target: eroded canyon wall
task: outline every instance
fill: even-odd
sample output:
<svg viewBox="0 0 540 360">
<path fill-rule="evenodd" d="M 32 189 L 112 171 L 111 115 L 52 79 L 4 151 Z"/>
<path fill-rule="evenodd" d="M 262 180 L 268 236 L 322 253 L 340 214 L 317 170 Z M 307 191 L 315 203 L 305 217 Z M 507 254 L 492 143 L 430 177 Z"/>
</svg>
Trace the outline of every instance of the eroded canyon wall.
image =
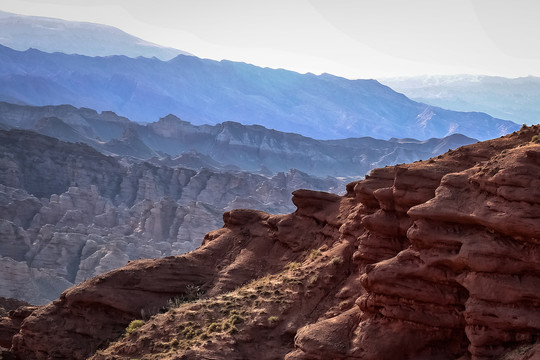
<svg viewBox="0 0 540 360">
<path fill-rule="evenodd" d="M 539 356 L 540 252 L 540 145 L 530 140 L 540 133 L 539 125 L 501 138 L 464 147 L 427 161 L 374 170 L 366 180 L 349 184 L 345 196 L 303 190 L 295 192 L 292 200 L 298 209 L 290 215 L 275 215 L 249 210 L 233 210 L 224 214 L 224 227 L 206 235 L 201 247 L 187 255 L 132 262 L 125 267 L 96 277 L 66 291 L 57 301 L 36 310 L 24 320 L 13 340 L 12 352 L 24 359 L 87 359 L 128 359 L 133 357 L 165 359 L 285 359 L 289 360 L 366 359 L 532 359 Z M 167 307 L 167 300 L 185 296 L 194 285 L 201 290 L 200 299 Z M 146 321 L 138 330 L 121 337 L 130 320 L 142 318 Z M 162 306 L 167 308 L 149 318 L 141 315 L 141 310 L 156 312 Z"/>
</svg>

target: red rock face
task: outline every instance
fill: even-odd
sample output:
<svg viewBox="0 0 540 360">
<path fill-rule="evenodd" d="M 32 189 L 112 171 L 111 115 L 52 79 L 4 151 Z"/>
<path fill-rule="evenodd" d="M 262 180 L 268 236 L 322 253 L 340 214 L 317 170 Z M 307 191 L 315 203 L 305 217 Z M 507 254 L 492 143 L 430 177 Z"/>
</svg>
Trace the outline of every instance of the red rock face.
<svg viewBox="0 0 540 360">
<path fill-rule="evenodd" d="M 0 359 L 8 358 L 3 352 L 3 349 L 11 347 L 12 338 L 19 330 L 22 320 L 29 315 L 36 309 L 24 301 L 8 298 L 0 297 Z"/>
<path fill-rule="evenodd" d="M 235 210 L 224 214 L 225 226 L 207 235 L 200 249 L 183 256 L 132 262 L 127 266 L 92 279 L 66 291 L 59 300 L 37 310 L 24 320 L 13 341 L 12 352 L 22 359 L 114 359 L 145 358 L 170 359 L 282 359 L 292 360 L 353 359 L 371 360 L 392 359 L 531 359 L 540 356 L 540 211 L 540 145 L 529 142 L 534 134 L 540 133 L 540 127 L 532 127 L 506 137 L 461 148 L 433 160 L 374 170 L 366 180 L 350 184 L 344 197 L 309 191 L 296 191 L 292 199 L 299 210 L 290 215 L 274 215 L 248 210 Z M 119 338 L 130 321 L 141 316 L 141 310 L 154 313 L 171 298 L 184 294 L 195 284 L 205 291 L 204 299 L 184 304 L 148 319 L 139 330 Z"/>
<path fill-rule="evenodd" d="M 475 359 L 492 359 L 518 344 L 534 342 L 539 334 L 538 304 L 540 300 L 537 270 L 539 265 L 540 197 L 538 190 L 540 183 L 540 146 L 524 146 L 503 152 L 487 161 L 470 169 L 445 175 L 436 190 L 434 198 L 411 208 L 407 213 L 412 224 L 405 233 L 411 245 L 392 258 L 367 267 L 361 283 L 368 292 L 356 301 L 364 313 L 362 322 L 356 332 L 357 352 L 353 355 L 368 359 L 394 358 L 392 354 L 426 355 L 430 358 L 446 357 L 450 359 L 469 354 Z M 370 352 L 363 348 L 368 333 L 382 333 L 389 328 L 398 329 L 398 333 L 391 336 L 402 339 Z"/>
</svg>

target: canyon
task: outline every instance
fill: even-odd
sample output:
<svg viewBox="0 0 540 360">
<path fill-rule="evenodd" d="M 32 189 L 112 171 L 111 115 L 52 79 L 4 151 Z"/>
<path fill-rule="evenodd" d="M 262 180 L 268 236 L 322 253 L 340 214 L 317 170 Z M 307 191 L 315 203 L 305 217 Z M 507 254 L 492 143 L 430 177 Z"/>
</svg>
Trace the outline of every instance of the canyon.
<svg viewBox="0 0 540 360">
<path fill-rule="evenodd" d="M 344 181 L 333 178 L 316 178 L 296 170 L 281 172 L 269 177 L 240 171 L 218 171 L 205 168 L 198 170 L 106 156 L 87 145 L 63 142 L 53 138 L 22 130 L 0 131 L 0 269 L 0 296 L 16 298 L 35 304 L 45 304 L 55 299 L 67 288 L 91 277 L 124 265 L 130 260 L 161 257 L 189 252 L 199 246 L 205 233 L 222 225 L 222 213 L 229 209 L 246 207 L 277 213 L 286 213 L 295 209 L 289 200 L 291 191 L 301 187 L 338 192 Z"/>
<path fill-rule="evenodd" d="M 326 359 L 458 359 L 485 360 L 494 358 L 525 360 L 540 357 L 540 286 L 540 140 L 540 126 L 536 125 L 493 140 L 467 145 L 425 161 L 374 169 L 365 179 L 347 184 L 345 195 L 309 190 L 296 190 L 291 198 L 297 210 L 284 216 L 255 210 L 231 209 L 223 214 L 224 226 L 205 235 L 201 247 L 187 254 L 132 261 L 122 268 L 98 275 L 66 290 L 51 304 L 9 312 L 0 323 L 4 343 L 10 343 L 10 355 L 23 359 L 251 359 L 321 360 Z M 22 253 L 21 248 L 13 248 L 13 255 Z M 111 181 L 105 175 L 100 181 Z"/>
<path fill-rule="evenodd" d="M 367 138 L 322 141 L 267 129 L 261 126 L 247 126 L 236 123 L 196 126 L 170 115 L 154 123 L 141 125 L 112 113 L 66 105 L 35 107 L 0 102 L 0 126 L 10 131 L 0 131 L 0 268 L 0 296 L 16 298 L 39 305 L 52 301 L 70 286 L 102 273 L 122 266 L 132 260 L 183 254 L 199 246 L 205 233 L 222 225 L 222 211 L 238 208 L 251 208 L 276 214 L 294 211 L 289 194 L 299 188 L 343 193 L 347 182 L 360 178 L 371 169 L 378 166 L 427 158 L 476 140 L 457 134 L 445 138 L 420 141 L 409 139 L 380 140 Z"/>
</svg>

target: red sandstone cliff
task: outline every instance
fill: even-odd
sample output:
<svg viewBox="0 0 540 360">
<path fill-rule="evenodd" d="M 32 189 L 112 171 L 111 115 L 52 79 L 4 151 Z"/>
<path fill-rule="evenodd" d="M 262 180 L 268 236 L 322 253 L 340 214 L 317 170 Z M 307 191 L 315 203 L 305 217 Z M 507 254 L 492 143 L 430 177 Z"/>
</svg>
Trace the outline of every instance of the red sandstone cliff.
<svg viewBox="0 0 540 360">
<path fill-rule="evenodd" d="M 299 189 L 292 197 L 298 211 L 288 215 L 274 215 L 248 210 L 233 210 L 224 215 L 225 227 L 208 234 L 200 248 L 183 256 L 137 261 L 71 288 L 57 300 L 32 312 L 22 323 L 12 342 L 12 352 L 21 359 L 263 359 L 311 360 L 321 359 L 499 359 L 540 359 L 540 202 L 540 146 L 530 141 L 540 130 L 540 125 L 497 139 L 464 147 L 428 161 L 374 170 L 366 180 L 350 184 L 344 197 Z M 202 298 L 159 311 L 173 297 L 190 300 L 194 289 L 204 291 Z M 127 335 L 122 335 L 131 319 L 144 318 L 144 325 Z"/>
</svg>

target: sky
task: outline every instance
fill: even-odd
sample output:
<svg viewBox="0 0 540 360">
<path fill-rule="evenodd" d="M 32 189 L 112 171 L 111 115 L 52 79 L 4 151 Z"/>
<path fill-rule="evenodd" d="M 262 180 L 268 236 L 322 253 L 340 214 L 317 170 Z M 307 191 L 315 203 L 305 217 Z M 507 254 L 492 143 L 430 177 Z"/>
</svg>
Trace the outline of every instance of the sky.
<svg viewBox="0 0 540 360">
<path fill-rule="evenodd" d="M 42 16 L 110 25 L 143 39 L 161 45 L 181 49 L 200 57 L 218 60 L 225 59 L 274 68 L 283 68 L 300 72 L 328 73 L 349 78 L 378 78 L 420 75 L 478 74 L 511 77 L 540 76 L 540 20 L 540 1 L 534 0 L 257 0 L 46 0 L 2 0 L 0 10 L 26 15 Z"/>
</svg>

